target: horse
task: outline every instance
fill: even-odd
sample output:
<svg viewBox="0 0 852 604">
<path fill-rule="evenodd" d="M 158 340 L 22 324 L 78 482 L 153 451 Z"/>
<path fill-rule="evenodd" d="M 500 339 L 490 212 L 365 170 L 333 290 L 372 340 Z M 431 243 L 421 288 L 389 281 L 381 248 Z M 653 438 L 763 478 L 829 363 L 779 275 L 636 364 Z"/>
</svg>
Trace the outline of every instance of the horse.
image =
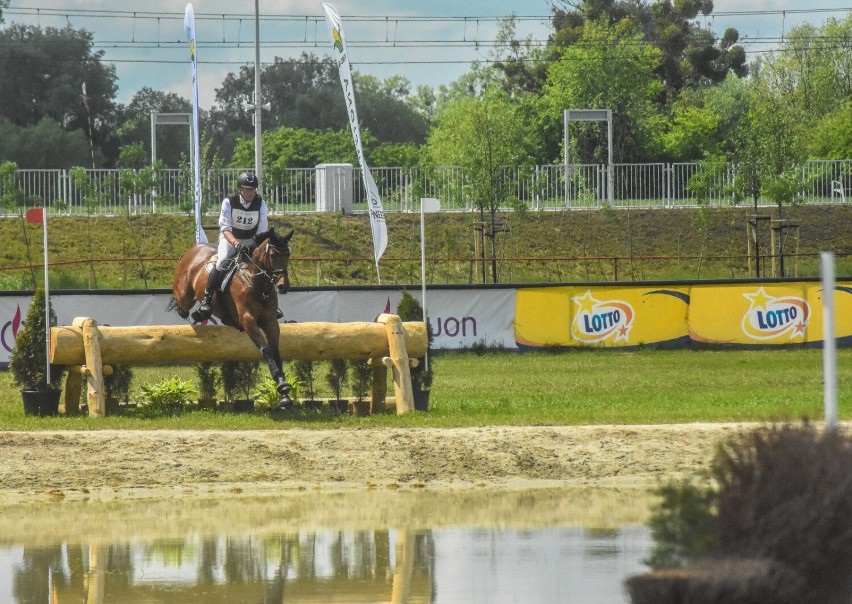
<svg viewBox="0 0 852 604">
<path fill-rule="evenodd" d="M 215 293 L 212 306 L 213 314 L 224 324 L 246 332 L 261 353 L 276 384 L 281 408 L 293 406 L 289 393 L 293 387 L 286 381 L 279 349 L 280 329 L 277 316 L 278 310 L 277 292 L 286 294 L 290 287 L 288 267 L 291 252 L 289 245 L 293 231 L 281 236 L 272 229 L 261 236 L 262 240 L 250 256 L 242 253 L 235 259 L 236 269 L 224 279 L 224 287 Z M 196 244 L 180 257 L 173 278 L 173 298 L 169 308 L 175 309 L 182 318 L 186 319 L 195 303 L 203 298 L 208 275 L 207 266 L 216 252 L 216 247 L 211 244 Z"/>
</svg>

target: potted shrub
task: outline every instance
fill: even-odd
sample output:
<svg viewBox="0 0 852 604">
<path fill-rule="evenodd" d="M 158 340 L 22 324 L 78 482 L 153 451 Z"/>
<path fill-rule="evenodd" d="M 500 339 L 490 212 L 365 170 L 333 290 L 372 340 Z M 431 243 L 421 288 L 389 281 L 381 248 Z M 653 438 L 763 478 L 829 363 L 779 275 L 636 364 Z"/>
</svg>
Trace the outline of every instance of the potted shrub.
<svg viewBox="0 0 852 604">
<path fill-rule="evenodd" d="M 348 362 L 344 359 L 331 359 L 326 378 L 327 382 L 333 393 L 335 398 L 329 402 L 329 406 L 332 413 L 339 414 L 348 410 L 348 401 L 342 398 L 342 391 L 348 381 Z"/>
<path fill-rule="evenodd" d="M 315 371 L 316 365 L 313 360 L 298 360 L 293 362 L 293 366 L 296 380 L 301 384 L 300 392 L 303 392 L 304 398 L 303 405 L 309 409 L 321 409 L 321 402 L 315 399 Z"/>
<path fill-rule="evenodd" d="M 104 377 L 105 396 L 108 415 L 118 411 L 120 403 L 128 404 L 130 388 L 133 377 L 133 371 L 131 367 L 122 365 L 113 365 L 111 374 Z"/>
<path fill-rule="evenodd" d="M 177 377 L 172 378 L 165 378 L 158 384 L 145 383 L 142 387 L 142 398 L 145 404 L 143 408 L 146 413 L 157 415 L 164 414 L 171 415 L 183 412 L 185 405 L 198 397 L 198 392 L 191 382 L 182 380 Z"/>
<path fill-rule="evenodd" d="M 278 410 L 280 405 L 280 393 L 278 393 L 276 382 L 271 377 L 266 377 L 256 386 L 251 395 L 256 407 L 260 407 L 263 411 Z M 290 394 L 291 398 L 296 402 L 301 396 L 301 385 L 298 379 L 290 379 L 288 380 L 292 387 Z"/>
<path fill-rule="evenodd" d="M 17 333 L 14 346 L 11 352 L 9 366 L 14 384 L 21 388 L 25 415 L 52 416 L 57 415 L 61 392 L 60 388 L 64 367 L 50 365 L 50 381 L 47 380 L 47 359 L 46 342 L 47 330 L 45 312 L 47 302 L 44 289 L 38 288 L 34 295 L 23 326 Z M 56 326 L 56 316 L 51 305 L 49 305 L 49 326 Z"/>
<path fill-rule="evenodd" d="M 199 409 L 215 409 L 217 388 L 221 380 L 221 376 L 217 367 L 213 362 L 199 362 L 194 364 L 194 368 L 196 373 L 196 378 L 199 395 L 198 403 Z"/>
<path fill-rule="evenodd" d="M 361 416 L 368 416 L 370 413 L 370 400 L 364 400 L 371 388 L 372 375 L 373 371 L 366 360 L 359 360 L 351 363 L 352 383 L 352 387 L 353 393 L 356 399 L 350 406 L 354 415 Z"/>
<path fill-rule="evenodd" d="M 411 368 L 411 377 L 414 400 L 416 410 L 424 411 L 428 410 L 430 391 L 433 380 L 433 372 L 434 358 L 432 354 L 432 344 L 434 337 L 430 321 L 427 316 L 426 320 L 427 336 L 427 358 L 420 358 L 417 367 Z M 420 302 L 403 289 L 401 300 L 396 308 L 396 312 L 403 322 L 416 321 L 423 321 L 423 309 Z"/>
<path fill-rule="evenodd" d="M 258 381 L 259 364 L 255 361 L 224 361 L 220 366 L 221 379 L 225 400 L 224 408 L 236 412 L 251 412 L 255 409 L 251 393 Z M 238 395 L 244 395 L 242 399 L 234 398 Z"/>
</svg>

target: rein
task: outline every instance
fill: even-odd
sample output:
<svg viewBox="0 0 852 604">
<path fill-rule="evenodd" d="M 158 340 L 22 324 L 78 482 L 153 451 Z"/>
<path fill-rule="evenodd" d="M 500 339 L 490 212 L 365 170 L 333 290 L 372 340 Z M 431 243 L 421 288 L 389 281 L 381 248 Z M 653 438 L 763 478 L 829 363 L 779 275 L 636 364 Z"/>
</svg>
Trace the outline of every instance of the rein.
<svg viewBox="0 0 852 604">
<path fill-rule="evenodd" d="M 276 282 L 280 277 L 286 274 L 287 270 L 286 265 L 283 269 L 267 270 L 256 263 L 253 258 L 249 256 L 246 261 L 239 264 L 239 272 L 251 288 L 259 292 L 262 300 L 265 300 L 273 290 Z M 270 250 L 274 250 L 282 254 L 282 250 L 267 241 L 265 254 L 269 254 Z M 245 267 L 249 264 L 256 270 L 252 272 Z M 257 277 L 261 278 L 260 284 L 254 283 Z M 286 251 L 286 255 L 289 259 L 289 246 Z"/>
</svg>

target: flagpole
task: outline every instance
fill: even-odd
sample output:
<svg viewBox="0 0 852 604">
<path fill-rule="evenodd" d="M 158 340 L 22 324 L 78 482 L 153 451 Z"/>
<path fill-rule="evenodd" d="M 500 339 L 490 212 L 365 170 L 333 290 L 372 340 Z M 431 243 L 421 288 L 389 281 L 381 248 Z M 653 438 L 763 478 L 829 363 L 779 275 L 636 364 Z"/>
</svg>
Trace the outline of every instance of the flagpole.
<svg viewBox="0 0 852 604">
<path fill-rule="evenodd" d="M 50 364 L 50 306 L 49 289 L 48 266 L 48 236 L 47 213 L 47 208 L 43 206 L 42 211 L 43 233 L 44 276 L 45 300 L 45 327 L 46 339 L 45 343 L 46 359 L 46 382 L 49 387 L 51 381 Z"/>
</svg>

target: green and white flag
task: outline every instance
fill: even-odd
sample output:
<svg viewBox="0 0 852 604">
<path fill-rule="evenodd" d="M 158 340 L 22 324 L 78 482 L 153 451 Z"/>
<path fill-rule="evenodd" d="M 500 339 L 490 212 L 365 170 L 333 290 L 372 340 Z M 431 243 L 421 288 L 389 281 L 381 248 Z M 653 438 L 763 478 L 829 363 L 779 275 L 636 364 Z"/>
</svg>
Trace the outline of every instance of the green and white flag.
<svg viewBox="0 0 852 604">
<path fill-rule="evenodd" d="M 346 48 L 346 44 L 339 15 L 334 7 L 324 2 L 323 7 L 332 40 L 335 61 L 338 67 L 341 82 L 357 155 L 362 172 L 364 186 L 367 194 L 374 249 L 375 262 L 378 276 L 379 266 L 379 260 L 387 246 L 387 231 L 383 208 L 376 184 L 365 160 L 355 102 L 351 70 Z"/>
<path fill-rule="evenodd" d="M 199 123 L 198 88 L 196 40 L 194 12 L 192 4 L 188 3 L 185 10 L 184 26 L 189 43 L 192 69 L 192 102 L 193 106 L 192 117 L 193 166 L 194 174 L 194 203 L 195 225 L 195 243 L 207 243 L 208 241 L 201 224 L 201 205 L 202 201 L 201 188 L 200 160 Z"/>
</svg>

